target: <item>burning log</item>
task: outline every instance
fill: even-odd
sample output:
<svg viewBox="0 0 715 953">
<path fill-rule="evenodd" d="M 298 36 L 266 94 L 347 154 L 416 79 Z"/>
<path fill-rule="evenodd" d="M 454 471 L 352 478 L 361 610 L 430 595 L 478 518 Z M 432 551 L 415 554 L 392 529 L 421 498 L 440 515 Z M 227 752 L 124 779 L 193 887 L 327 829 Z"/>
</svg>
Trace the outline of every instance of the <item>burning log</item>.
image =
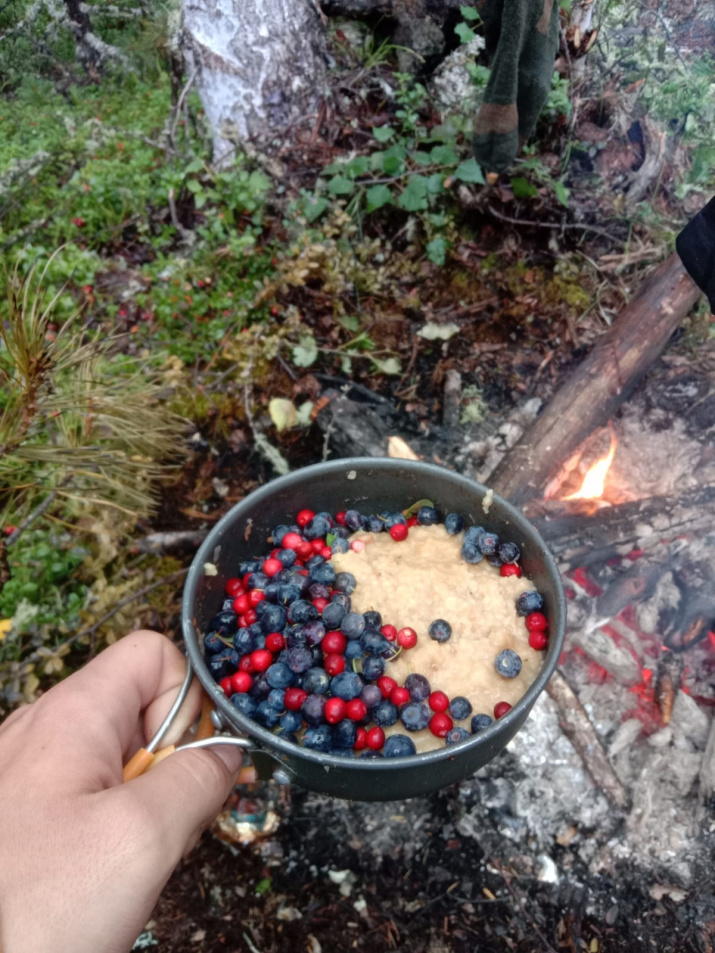
<svg viewBox="0 0 715 953">
<path fill-rule="evenodd" d="M 562 465 L 597 427 L 606 423 L 631 392 L 645 371 L 660 354 L 678 325 L 698 299 L 700 292 L 685 271 L 677 255 L 673 254 L 656 269 L 610 329 L 602 336 L 588 356 L 554 396 L 532 427 L 496 468 L 489 481 L 494 490 L 519 507 L 541 494 L 543 488 L 556 469 Z"/>
</svg>

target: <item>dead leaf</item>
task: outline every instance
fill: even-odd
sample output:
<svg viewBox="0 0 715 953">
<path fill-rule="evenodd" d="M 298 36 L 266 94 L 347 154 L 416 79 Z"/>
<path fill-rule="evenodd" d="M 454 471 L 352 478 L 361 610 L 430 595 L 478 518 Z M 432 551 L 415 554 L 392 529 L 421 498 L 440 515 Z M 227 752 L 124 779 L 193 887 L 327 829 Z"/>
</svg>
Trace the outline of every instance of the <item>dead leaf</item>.
<svg viewBox="0 0 715 953">
<path fill-rule="evenodd" d="M 297 419 L 297 411 L 295 406 L 292 401 L 282 398 L 274 398 L 270 400 L 268 408 L 270 416 L 276 428 L 279 432 L 292 427 L 296 425 Z"/>
<path fill-rule="evenodd" d="M 403 438 L 396 436 L 388 436 L 388 457 L 396 459 L 403 459 L 417 461 L 421 458 L 412 449 Z"/>
</svg>

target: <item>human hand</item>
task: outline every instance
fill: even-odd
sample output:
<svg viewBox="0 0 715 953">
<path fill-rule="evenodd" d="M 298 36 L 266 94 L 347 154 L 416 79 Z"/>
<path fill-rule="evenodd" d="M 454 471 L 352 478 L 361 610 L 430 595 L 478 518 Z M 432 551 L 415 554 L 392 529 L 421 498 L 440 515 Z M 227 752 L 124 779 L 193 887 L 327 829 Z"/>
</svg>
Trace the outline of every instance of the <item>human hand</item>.
<svg viewBox="0 0 715 953">
<path fill-rule="evenodd" d="M 241 751 L 228 746 L 180 751 L 161 761 L 153 770 L 123 785 L 122 764 L 154 735 L 175 698 L 185 674 L 185 659 L 169 640 L 154 632 L 140 631 L 127 636 L 35 702 L 13 714 L 0 727 L 0 946 L 3 953 L 125 953 L 132 948 L 174 867 L 220 810 L 232 787 L 241 762 Z M 175 743 L 196 718 L 200 705 L 200 687 L 195 683 L 162 744 Z"/>
</svg>

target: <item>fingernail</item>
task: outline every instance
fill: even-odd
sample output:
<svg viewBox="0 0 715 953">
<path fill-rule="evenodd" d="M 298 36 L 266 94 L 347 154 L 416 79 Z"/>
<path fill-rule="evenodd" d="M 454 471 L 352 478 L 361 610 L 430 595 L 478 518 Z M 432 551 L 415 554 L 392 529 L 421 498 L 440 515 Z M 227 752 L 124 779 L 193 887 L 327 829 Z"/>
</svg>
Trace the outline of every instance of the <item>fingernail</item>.
<svg viewBox="0 0 715 953">
<path fill-rule="evenodd" d="M 229 772 L 233 775 L 239 770 L 243 762 L 243 749 L 233 745 L 218 745 L 213 748 L 214 753 L 222 760 Z"/>
</svg>

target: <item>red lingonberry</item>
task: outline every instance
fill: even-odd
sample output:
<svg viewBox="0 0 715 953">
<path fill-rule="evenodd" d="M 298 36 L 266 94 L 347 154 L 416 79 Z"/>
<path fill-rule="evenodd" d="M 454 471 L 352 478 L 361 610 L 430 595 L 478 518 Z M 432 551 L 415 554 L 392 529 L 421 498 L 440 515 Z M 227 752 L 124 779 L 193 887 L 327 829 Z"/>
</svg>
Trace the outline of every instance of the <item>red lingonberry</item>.
<svg viewBox="0 0 715 953">
<path fill-rule="evenodd" d="M 433 692 L 429 695 L 428 702 L 429 706 L 435 713 L 444 713 L 449 707 L 449 697 L 443 692 L 438 690 Z"/>
<path fill-rule="evenodd" d="M 341 526 L 345 524 L 345 511 L 340 511 L 335 514 L 335 519 L 334 517 L 336 523 Z"/>
<path fill-rule="evenodd" d="M 297 532 L 287 532 L 283 538 L 281 544 L 284 549 L 290 549 L 295 550 L 300 546 L 303 541 L 302 537 Z"/>
<path fill-rule="evenodd" d="M 278 558 L 278 557 L 281 552 L 282 551 L 280 547 L 275 547 L 271 550 L 270 554 L 270 558 Z"/>
<path fill-rule="evenodd" d="M 332 653 L 344 653 L 347 643 L 345 636 L 340 631 L 331 631 L 326 634 L 320 644 L 323 652 L 327 654 Z"/>
<path fill-rule="evenodd" d="M 333 553 L 331 549 L 328 545 L 325 545 L 319 554 L 327 561 L 331 560 Z"/>
<path fill-rule="evenodd" d="M 282 634 L 278 632 L 273 632 L 266 635 L 265 648 L 272 652 L 278 652 L 285 648 L 285 640 Z"/>
<path fill-rule="evenodd" d="M 503 701 L 498 703 L 494 706 L 494 715 L 495 719 L 499 719 L 505 715 L 513 707 L 508 703 Z"/>
<path fill-rule="evenodd" d="M 389 698 L 392 692 L 397 686 L 397 682 L 392 678 L 388 676 L 382 676 L 377 680 L 377 684 L 380 689 L 384 699 Z"/>
<path fill-rule="evenodd" d="M 303 509 L 299 511 L 296 517 L 296 522 L 301 528 L 305 526 L 314 518 L 315 514 L 312 510 L 308 509 Z"/>
<path fill-rule="evenodd" d="M 312 603 L 318 610 L 321 614 L 324 609 L 329 603 L 328 599 L 322 597 L 318 597 L 311 601 Z"/>
<path fill-rule="evenodd" d="M 395 706 L 399 707 L 402 705 L 407 703 L 410 699 L 410 693 L 406 688 L 398 686 L 394 688 L 390 695 L 390 700 Z"/>
<path fill-rule="evenodd" d="M 453 722 L 451 718 L 444 713 L 436 713 L 430 720 L 429 725 L 430 731 L 437 737 L 444 738 L 453 727 Z"/>
<path fill-rule="evenodd" d="M 326 544 L 324 539 L 316 539 L 312 540 L 310 544 L 315 554 L 320 554 L 322 550 Z"/>
<path fill-rule="evenodd" d="M 230 578 L 226 583 L 225 589 L 228 597 L 235 598 L 243 593 L 243 586 L 242 581 L 238 578 Z"/>
<path fill-rule="evenodd" d="M 366 747 L 367 743 L 367 732 L 365 728 L 359 726 L 355 743 L 352 750 L 362 750 Z"/>
<path fill-rule="evenodd" d="M 265 599 L 265 595 L 263 591 L 258 589 L 252 589 L 248 594 L 249 607 L 255 609 L 256 606 Z"/>
<path fill-rule="evenodd" d="M 266 649 L 256 649 L 250 655 L 253 667 L 255 671 L 266 671 L 273 661 L 273 657 L 271 652 Z"/>
<path fill-rule="evenodd" d="M 511 563 L 509 564 L 503 564 L 500 568 L 500 576 L 505 577 L 512 576 L 521 577 L 522 573 L 520 566 L 516 564 Z"/>
<path fill-rule="evenodd" d="M 529 633 L 529 644 L 531 648 L 537 651 L 540 651 L 546 648 L 548 644 L 548 637 L 545 631 L 541 630 L 534 630 Z"/>
<path fill-rule="evenodd" d="M 325 705 L 324 714 L 326 721 L 330 724 L 336 724 L 344 719 L 346 715 L 347 707 L 346 703 L 343 699 L 336 697 L 329 698 Z"/>
<path fill-rule="evenodd" d="M 249 623 L 246 620 L 245 614 L 241 614 L 238 618 L 238 623 L 239 627 L 243 628 L 247 628 Z"/>
<path fill-rule="evenodd" d="M 355 540 L 351 541 L 350 546 L 351 550 L 355 552 L 362 552 L 366 549 L 366 544 L 364 540 L 360 539 Z"/>
<path fill-rule="evenodd" d="M 301 560 L 308 560 L 315 554 L 312 547 L 311 543 L 307 541 L 301 541 L 301 543 L 297 546 L 295 551 L 296 551 Z"/>
<path fill-rule="evenodd" d="M 269 558 L 262 563 L 262 570 L 269 578 L 274 576 L 283 569 L 282 563 L 276 558 Z"/>
<path fill-rule="evenodd" d="M 389 533 L 390 537 L 395 541 L 402 541 L 406 539 L 408 535 L 408 528 L 406 524 L 397 523 L 390 528 Z"/>
<path fill-rule="evenodd" d="M 384 746 L 385 740 L 385 734 L 382 728 L 378 726 L 376 726 L 367 731 L 366 737 L 366 743 L 369 748 L 373 750 L 380 750 Z"/>
<path fill-rule="evenodd" d="M 238 667 L 240 671 L 248 673 L 252 673 L 254 670 L 251 654 L 247 654 L 240 659 Z"/>
<path fill-rule="evenodd" d="M 352 720 L 361 721 L 367 715 L 367 707 L 363 701 L 359 698 L 355 698 L 348 702 L 346 708 L 347 717 Z"/>
<path fill-rule="evenodd" d="M 253 624 L 257 621 L 257 615 L 254 609 L 249 609 L 244 615 L 245 622 L 244 623 L 244 627 L 247 627 Z"/>
<path fill-rule="evenodd" d="M 385 624 L 380 628 L 380 632 L 390 641 L 395 641 L 397 636 L 397 631 L 396 627 L 390 624 Z"/>
<path fill-rule="evenodd" d="M 402 648 L 409 649 L 413 648 L 417 642 L 417 633 L 410 627 L 405 627 L 397 632 L 396 641 Z"/>
<path fill-rule="evenodd" d="M 526 628 L 530 631 L 540 630 L 545 631 L 548 627 L 548 621 L 543 613 L 537 611 L 526 614 L 525 621 Z"/>
<path fill-rule="evenodd" d="M 416 516 L 412 516 L 407 519 L 407 528 L 411 528 L 417 525 L 418 524 L 418 520 Z"/>
<path fill-rule="evenodd" d="M 243 575 L 242 582 L 245 589 L 249 589 L 249 585 L 248 580 L 250 579 L 251 573 L 247 573 Z"/>
<path fill-rule="evenodd" d="M 248 692 L 251 687 L 253 681 L 250 675 L 246 672 L 242 671 L 237 671 L 231 678 L 231 687 L 233 692 L 243 693 Z"/>
<path fill-rule="evenodd" d="M 233 610 L 239 614 L 245 613 L 250 607 L 248 594 L 242 593 L 233 600 Z"/>
<path fill-rule="evenodd" d="M 295 687 L 286 689 L 284 697 L 284 705 L 287 710 L 296 711 L 300 709 L 304 701 L 307 697 L 307 692 L 303 689 Z"/>
<path fill-rule="evenodd" d="M 224 692 L 227 697 L 229 697 L 233 694 L 232 681 L 233 676 L 226 676 L 220 680 L 219 685 Z M 243 673 L 236 673 L 239 674 L 245 674 Z"/>
<path fill-rule="evenodd" d="M 337 675 L 344 671 L 345 667 L 345 657 L 336 653 L 329 653 L 324 658 L 324 668 L 327 673 L 332 676 Z"/>
</svg>

